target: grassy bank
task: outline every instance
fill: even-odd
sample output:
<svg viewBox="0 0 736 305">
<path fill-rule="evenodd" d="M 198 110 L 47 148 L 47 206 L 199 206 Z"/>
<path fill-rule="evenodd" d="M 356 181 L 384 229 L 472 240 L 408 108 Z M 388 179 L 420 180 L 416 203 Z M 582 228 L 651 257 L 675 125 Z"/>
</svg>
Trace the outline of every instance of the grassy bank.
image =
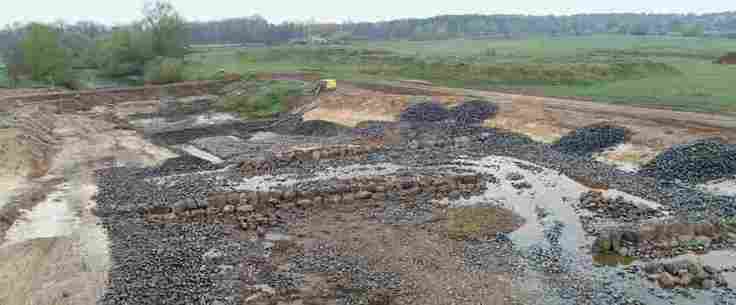
<svg viewBox="0 0 736 305">
<path fill-rule="evenodd" d="M 550 96 L 577 97 L 612 103 L 643 105 L 689 111 L 714 112 L 736 112 L 736 66 L 719 65 L 712 63 L 717 57 L 736 49 L 736 40 L 701 38 L 603 35 L 599 36 L 552 38 L 533 38 L 513 40 L 473 40 L 364 42 L 344 47 L 284 47 L 241 49 L 217 49 L 191 54 L 187 60 L 186 76 L 190 79 L 204 78 L 222 69 L 237 72 L 280 72 L 303 71 L 320 72 L 326 77 L 356 80 L 426 79 L 440 85 L 496 90 L 511 90 Z"/>
</svg>

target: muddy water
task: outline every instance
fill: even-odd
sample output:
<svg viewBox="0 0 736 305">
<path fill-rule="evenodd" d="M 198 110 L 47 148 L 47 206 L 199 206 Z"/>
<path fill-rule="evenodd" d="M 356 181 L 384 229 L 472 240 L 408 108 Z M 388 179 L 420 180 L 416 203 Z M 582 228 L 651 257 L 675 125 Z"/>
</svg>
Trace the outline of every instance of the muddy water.
<svg viewBox="0 0 736 305">
<path fill-rule="evenodd" d="M 660 289 L 640 275 L 624 272 L 622 266 L 632 263 L 633 258 L 609 257 L 598 257 L 595 262 L 590 252 L 593 240 L 584 233 L 579 216 L 573 208 L 581 193 L 590 189 L 559 173 L 511 158 L 491 156 L 477 161 L 459 159 L 457 167 L 495 176 L 500 181 L 496 184 L 489 182 L 487 191 L 482 195 L 452 202 L 450 206 L 464 206 L 490 204 L 508 208 L 526 219 L 526 223 L 519 229 L 509 234 L 514 244 L 515 253 L 521 257 L 521 264 L 531 268 L 524 273 L 520 280 L 514 282 L 513 289 L 525 297 L 526 304 L 572 304 L 569 299 L 558 293 L 560 286 L 578 285 L 582 283 L 615 287 L 629 298 L 648 304 L 720 304 L 718 291 L 689 290 L 685 293 Z M 533 268 L 534 255 L 541 248 L 551 250 L 556 248 L 553 244 L 562 249 L 558 254 L 565 270 L 562 274 L 546 272 L 544 268 Z M 736 253 L 729 251 L 715 251 L 701 257 L 706 263 L 721 269 L 736 266 Z M 612 197 L 621 196 L 635 204 L 658 209 L 662 205 L 616 190 L 607 190 L 603 196 Z M 550 228 L 559 228 L 558 241 L 549 238 Z M 525 178 L 510 182 L 506 177 L 511 173 L 517 173 Z M 726 277 L 733 288 L 736 273 L 727 273 Z M 513 183 L 528 182 L 529 188 L 516 189 Z M 551 261 L 546 257 L 542 258 L 546 261 Z"/>
<path fill-rule="evenodd" d="M 21 183 L 21 179 L 14 177 L 7 177 L 9 178 L 0 177 L 0 209 L 2 209 L 11 199 L 16 189 Z"/>
<path fill-rule="evenodd" d="M 65 197 L 65 193 L 69 191 L 69 185 L 65 183 L 48 195 L 45 201 L 41 202 L 32 209 L 23 211 L 22 216 L 10 227 L 6 233 L 6 239 L 5 246 L 37 238 L 44 238 L 64 236 L 71 236 L 74 231 L 79 227 L 80 223 L 79 217 L 70 208 Z"/>
<path fill-rule="evenodd" d="M 482 195 L 452 202 L 450 206 L 465 206 L 490 204 L 497 204 L 512 211 L 525 219 L 524 225 L 508 235 L 514 244 L 515 252 L 520 256 L 522 265 L 540 265 L 538 253 L 548 253 L 559 259 L 561 267 L 571 274 L 581 273 L 589 273 L 593 266 L 592 256 L 588 253 L 593 239 L 586 236 L 579 218 L 572 205 L 588 188 L 557 172 L 539 167 L 530 163 L 507 157 L 490 156 L 479 160 L 460 160 L 456 162 L 459 168 L 497 177 L 497 183 L 489 182 L 486 191 Z M 545 267 L 531 267 L 524 276 L 523 287 L 517 287 L 527 294 L 544 294 L 548 288 L 550 279 L 545 275 Z M 515 179 L 507 179 L 511 174 L 519 176 Z M 542 266 L 548 258 L 543 258 Z M 525 183 L 525 187 L 518 186 Z"/>
</svg>

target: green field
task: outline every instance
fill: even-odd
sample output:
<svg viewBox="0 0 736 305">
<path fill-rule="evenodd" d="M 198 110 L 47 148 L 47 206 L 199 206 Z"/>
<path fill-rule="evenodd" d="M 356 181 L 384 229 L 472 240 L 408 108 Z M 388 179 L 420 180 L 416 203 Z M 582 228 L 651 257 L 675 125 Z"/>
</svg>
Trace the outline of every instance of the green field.
<svg viewBox="0 0 736 305">
<path fill-rule="evenodd" d="M 7 73 L 7 69 L 5 65 L 1 60 L 0 63 L 0 88 L 8 87 L 9 85 L 9 81 Z"/>
<path fill-rule="evenodd" d="M 605 35 L 579 37 L 483 40 L 405 41 L 363 42 L 341 47 L 307 47 L 303 46 L 241 49 L 211 49 L 190 54 L 187 60 L 187 78 L 200 79 L 210 77 L 220 69 L 235 72 L 280 72 L 307 71 L 319 72 L 326 77 L 355 80 L 378 80 L 421 79 L 431 81 L 438 85 L 495 90 L 508 90 L 548 96 L 576 97 L 611 103 L 631 104 L 690 111 L 713 112 L 736 112 L 736 66 L 713 64 L 714 60 L 730 51 L 736 51 L 736 40 L 711 38 Z"/>
</svg>

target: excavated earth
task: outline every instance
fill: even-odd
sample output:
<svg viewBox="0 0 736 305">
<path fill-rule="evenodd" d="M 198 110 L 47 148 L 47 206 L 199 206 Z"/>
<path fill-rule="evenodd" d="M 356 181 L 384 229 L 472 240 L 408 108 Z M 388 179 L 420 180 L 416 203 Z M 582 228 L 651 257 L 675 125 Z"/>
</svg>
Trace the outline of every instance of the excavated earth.
<svg viewBox="0 0 736 305">
<path fill-rule="evenodd" d="M 49 135 L 44 174 L 20 185 L 0 212 L 9 226 L 2 231 L 4 243 L 0 248 L 2 274 L 20 274 L 1 278 L 0 303 L 8 304 L 402 304 L 734 304 L 736 261 L 729 259 L 735 237 L 736 196 L 685 182 L 665 180 L 598 160 L 598 155 L 573 153 L 514 131 L 483 126 L 475 116 L 463 114 L 461 122 L 413 109 L 414 118 L 442 117 L 437 121 L 393 122 L 406 107 L 398 105 L 377 116 L 366 110 L 363 119 L 350 118 L 352 128 L 333 124 L 347 117 L 329 111 L 341 97 L 328 94 L 325 107 L 311 111 L 303 118 L 333 121 L 304 123 L 301 116 L 251 122 L 207 109 L 183 113 L 160 111 L 156 102 L 122 103 L 83 113 L 47 113 L 55 124 L 34 133 Z M 585 144 L 597 150 L 621 142 L 615 140 Z M 175 103 L 207 102 L 213 97 L 177 99 Z M 580 139 L 575 144 L 599 139 Z"/>
</svg>

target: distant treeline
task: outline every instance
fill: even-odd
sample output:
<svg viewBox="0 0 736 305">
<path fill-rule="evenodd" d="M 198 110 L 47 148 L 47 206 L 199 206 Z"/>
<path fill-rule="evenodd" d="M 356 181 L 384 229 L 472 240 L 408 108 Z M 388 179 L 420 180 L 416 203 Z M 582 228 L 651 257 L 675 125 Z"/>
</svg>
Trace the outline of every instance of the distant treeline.
<svg viewBox="0 0 736 305">
<path fill-rule="evenodd" d="M 418 19 L 404 19 L 380 22 L 315 23 L 301 22 L 289 22 L 274 24 L 259 16 L 227 19 L 207 22 L 188 22 L 189 42 L 195 44 L 252 43 L 275 44 L 318 37 L 333 41 L 354 40 L 386 40 L 397 39 L 422 40 L 445 39 L 463 37 L 515 37 L 531 35 L 548 35 L 552 36 L 585 35 L 600 33 L 614 33 L 634 35 L 653 35 L 720 36 L 736 38 L 736 11 L 731 12 L 697 15 L 691 14 L 585 14 L 566 16 L 480 15 L 448 15 Z M 67 33 L 77 33 L 93 40 L 113 32 L 112 27 L 92 22 L 81 22 L 74 24 L 57 24 Z M 22 36 L 23 25 L 17 24 L 8 26 L 0 32 L 0 50 Z"/>
<path fill-rule="evenodd" d="M 415 40 L 427 40 L 466 37 L 516 37 L 528 35 L 586 35 L 600 33 L 615 33 L 635 35 L 643 35 L 726 36 L 736 38 L 736 12 L 698 15 L 658 14 L 586 14 L 567 16 L 479 15 L 449 15 L 420 19 L 403 19 L 384 22 L 332 23 L 293 23 L 271 24 L 263 18 L 258 16 L 207 22 L 190 23 L 191 42 L 199 44 L 232 43 L 278 43 L 309 38 L 316 36 L 334 41 L 356 39 L 379 40 L 404 39 Z"/>
</svg>

